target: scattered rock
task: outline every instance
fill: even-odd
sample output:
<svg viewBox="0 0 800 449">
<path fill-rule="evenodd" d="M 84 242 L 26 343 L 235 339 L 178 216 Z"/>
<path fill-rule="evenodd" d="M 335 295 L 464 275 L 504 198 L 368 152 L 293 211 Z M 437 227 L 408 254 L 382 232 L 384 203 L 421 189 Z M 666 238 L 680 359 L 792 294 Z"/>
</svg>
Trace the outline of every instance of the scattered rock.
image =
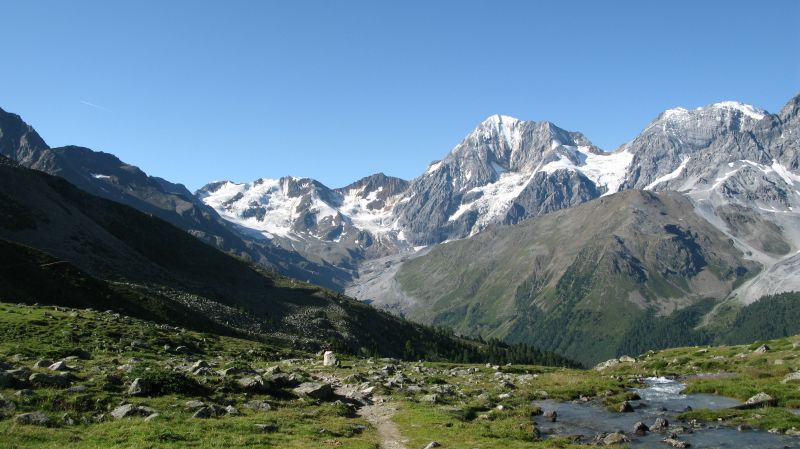
<svg viewBox="0 0 800 449">
<path fill-rule="evenodd" d="M 145 422 L 149 422 L 154 420 L 160 416 L 160 414 L 158 413 L 153 413 L 148 416 L 147 415 L 144 419 Z"/>
<path fill-rule="evenodd" d="M 620 404 L 619 411 L 621 413 L 629 413 L 634 411 L 633 407 L 629 401 L 624 401 Z"/>
<path fill-rule="evenodd" d="M 608 445 L 620 445 L 629 442 L 629 439 L 622 433 L 618 432 L 614 432 L 607 435 L 602 440 L 603 444 Z"/>
<path fill-rule="evenodd" d="M 649 427 L 645 424 L 643 422 L 639 421 L 634 424 L 633 428 L 633 432 L 637 435 L 641 436 L 645 435 L 649 430 Z"/>
<path fill-rule="evenodd" d="M 636 359 L 632 357 L 625 355 L 623 356 L 622 356 L 618 359 L 620 363 L 635 363 L 636 361 Z"/>
<path fill-rule="evenodd" d="M 211 418 L 214 414 L 214 410 L 210 407 L 202 406 L 204 407 L 199 408 L 192 416 L 192 418 L 203 419 Z"/>
<path fill-rule="evenodd" d="M 199 360 L 193 364 L 190 368 L 190 371 L 195 371 L 201 368 L 209 368 L 209 364 L 204 360 Z"/>
<path fill-rule="evenodd" d="M 775 405 L 777 402 L 777 400 L 768 394 L 761 392 L 749 398 L 744 404 L 738 406 L 732 407 L 738 409 L 748 409 L 766 407 Z"/>
<path fill-rule="evenodd" d="M 266 401 L 262 400 L 252 400 L 244 404 L 244 406 L 253 410 L 258 411 L 269 411 L 271 408 L 270 404 Z"/>
<path fill-rule="evenodd" d="M 16 404 L 12 401 L 0 395 L 0 412 L 11 413 L 13 413 L 16 409 Z"/>
<path fill-rule="evenodd" d="M 231 405 L 229 405 L 225 407 L 226 414 L 232 416 L 237 416 L 241 415 L 241 412 L 235 407 Z"/>
<path fill-rule="evenodd" d="M 551 422 L 556 422 L 558 414 L 555 410 L 548 410 L 543 413 L 543 417 L 547 419 Z"/>
<path fill-rule="evenodd" d="M 115 408 L 110 414 L 113 417 L 118 420 L 126 417 L 139 416 L 148 416 L 154 414 L 155 410 L 149 407 L 142 406 L 138 406 L 133 404 L 126 404 Z"/>
<path fill-rule="evenodd" d="M 655 431 L 667 429 L 669 427 L 669 423 L 667 419 L 658 417 L 655 421 L 653 425 L 651 426 L 650 430 Z"/>
<path fill-rule="evenodd" d="M 269 390 L 269 384 L 262 377 L 257 375 L 257 376 L 241 378 L 236 381 L 239 388 L 243 391 L 251 393 L 258 393 L 263 392 Z"/>
<path fill-rule="evenodd" d="M 36 361 L 33 366 L 35 368 L 46 368 L 50 366 L 54 363 L 52 360 L 46 359 L 41 359 L 37 361 Z"/>
<path fill-rule="evenodd" d="M 70 371 L 71 369 L 67 364 L 64 360 L 53 363 L 47 368 L 52 371 Z"/>
<path fill-rule="evenodd" d="M 40 411 L 35 411 L 37 412 L 26 413 L 15 416 L 15 423 L 25 425 L 30 425 L 47 426 L 52 425 L 52 419 Z"/>
<path fill-rule="evenodd" d="M 200 401 L 196 400 L 190 400 L 185 403 L 185 408 L 189 410 L 195 410 L 200 408 L 205 407 L 206 404 Z"/>
<path fill-rule="evenodd" d="M 35 385 L 45 387 L 58 387 L 65 388 L 70 386 L 72 381 L 72 376 L 68 374 L 55 374 L 51 375 L 39 373 L 30 374 L 29 381 Z"/>
<path fill-rule="evenodd" d="M 675 448 L 689 448 L 691 445 L 687 442 L 673 438 L 666 438 L 662 440 L 663 443 Z"/>
<path fill-rule="evenodd" d="M 596 370 L 601 371 L 614 366 L 620 363 L 619 359 L 614 358 L 598 364 L 593 368 Z"/>
<path fill-rule="evenodd" d="M 789 382 L 798 381 L 800 381 L 800 371 L 796 371 L 791 373 L 787 374 L 781 382 L 781 383 L 785 384 Z"/>
<path fill-rule="evenodd" d="M 4 371 L 0 371 L 0 388 L 10 388 L 16 385 L 16 378 L 10 374 Z"/>
<path fill-rule="evenodd" d="M 333 394 L 333 390 L 330 384 L 325 383 L 307 382 L 302 384 L 293 390 L 296 395 L 321 400 L 327 400 L 332 398 Z"/>
<path fill-rule="evenodd" d="M 424 449 L 433 449 L 441 446 L 441 444 L 435 441 L 432 441 L 426 445 Z"/>
<path fill-rule="evenodd" d="M 135 378 L 131 384 L 128 389 L 127 394 L 131 396 L 148 396 L 151 392 L 151 386 L 144 380 L 140 378 Z"/>
</svg>

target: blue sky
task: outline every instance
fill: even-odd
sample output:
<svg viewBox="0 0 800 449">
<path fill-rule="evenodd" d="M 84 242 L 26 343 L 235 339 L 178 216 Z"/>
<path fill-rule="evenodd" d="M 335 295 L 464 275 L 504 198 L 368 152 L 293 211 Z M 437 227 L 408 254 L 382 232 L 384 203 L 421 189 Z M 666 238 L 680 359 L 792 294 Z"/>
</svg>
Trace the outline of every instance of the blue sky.
<svg viewBox="0 0 800 449">
<path fill-rule="evenodd" d="M 420 174 L 430 161 L 441 158 L 476 124 L 495 112 L 531 120 L 548 120 L 568 130 L 580 131 L 607 151 L 631 139 L 663 110 L 674 106 L 695 107 L 723 100 L 740 100 L 775 112 L 800 89 L 800 1 L 587 1 L 583 2 L 485 1 L 333 1 L 249 2 L 141 1 L 134 2 L 42 1 L 5 2 L 2 8 L 3 63 L 0 69 L 0 108 L 22 115 L 52 146 L 74 144 L 110 152 L 150 173 L 196 188 L 215 179 L 251 180 L 261 177 L 310 176 L 336 188 L 377 171 L 410 179 Z"/>
</svg>

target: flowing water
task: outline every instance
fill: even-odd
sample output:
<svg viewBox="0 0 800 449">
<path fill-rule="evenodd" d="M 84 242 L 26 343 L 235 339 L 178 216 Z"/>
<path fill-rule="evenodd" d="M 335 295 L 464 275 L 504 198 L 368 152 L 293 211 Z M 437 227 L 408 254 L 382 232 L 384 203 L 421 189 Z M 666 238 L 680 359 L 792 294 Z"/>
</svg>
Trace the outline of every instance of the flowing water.
<svg viewBox="0 0 800 449">
<path fill-rule="evenodd" d="M 630 403 L 635 407 L 632 413 L 612 413 L 599 403 L 535 401 L 544 410 L 555 410 L 558 416 L 556 422 L 551 422 L 542 416 L 536 418 L 537 425 L 544 436 L 563 436 L 582 435 L 584 443 L 590 441 L 596 434 L 620 431 L 631 439 L 630 448 L 668 448 L 661 440 L 681 426 L 689 428 L 688 424 L 677 421 L 676 416 L 688 407 L 695 409 L 715 409 L 731 407 L 740 403 L 728 398 L 707 394 L 680 394 L 686 386 L 678 381 L 664 378 L 647 378 L 645 387 L 634 390 L 642 399 Z M 800 448 L 800 438 L 753 430 L 740 432 L 734 428 L 718 426 L 712 422 L 703 428 L 691 429 L 691 433 L 678 434 L 676 438 L 691 444 L 691 448 L 728 449 L 769 449 Z M 666 433 L 654 431 L 640 437 L 633 434 L 634 423 L 640 421 L 651 427 L 658 417 L 669 420 L 670 428 Z"/>
</svg>

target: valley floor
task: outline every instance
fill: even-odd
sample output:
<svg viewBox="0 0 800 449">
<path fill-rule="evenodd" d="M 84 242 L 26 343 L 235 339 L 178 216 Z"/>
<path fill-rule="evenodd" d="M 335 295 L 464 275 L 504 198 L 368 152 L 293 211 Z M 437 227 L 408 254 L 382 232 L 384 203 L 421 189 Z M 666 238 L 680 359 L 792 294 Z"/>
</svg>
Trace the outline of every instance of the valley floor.
<svg viewBox="0 0 800 449">
<path fill-rule="evenodd" d="M 590 370 L 521 365 L 489 366 L 342 357 L 338 367 L 322 366 L 321 357 L 238 339 L 188 331 L 105 312 L 0 303 L 0 446 L 4 448 L 155 448 L 160 447 L 225 448 L 320 448 L 331 447 L 405 449 L 432 447 L 433 441 L 445 448 L 574 448 L 614 442 L 637 445 L 633 429 L 604 428 L 602 434 L 579 437 L 551 431 L 550 404 L 572 401 L 616 414 L 628 404 L 641 404 L 633 388 L 642 386 L 646 376 L 678 376 L 686 385 L 686 392 L 722 394 L 741 403 L 757 395 L 754 407 L 686 410 L 668 430 L 651 430 L 666 439 L 676 432 L 676 441 L 691 440 L 690 432 L 709 432 L 716 428 L 764 429 L 774 433 L 786 447 L 800 447 L 800 415 L 800 336 L 743 346 L 678 348 L 612 361 Z"/>
</svg>

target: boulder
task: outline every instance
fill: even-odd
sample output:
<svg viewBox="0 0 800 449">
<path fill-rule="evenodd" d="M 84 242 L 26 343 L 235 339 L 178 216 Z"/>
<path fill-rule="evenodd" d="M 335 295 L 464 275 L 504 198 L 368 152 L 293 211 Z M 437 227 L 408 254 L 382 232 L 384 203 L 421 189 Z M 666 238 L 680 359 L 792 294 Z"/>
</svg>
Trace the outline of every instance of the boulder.
<svg viewBox="0 0 800 449">
<path fill-rule="evenodd" d="M 330 384 L 326 383 L 306 382 L 295 388 L 293 391 L 296 395 L 321 400 L 330 400 L 333 396 L 333 390 Z"/>
<path fill-rule="evenodd" d="M 629 413 L 634 411 L 633 407 L 629 401 L 624 401 L 620 404 L 619 411 L 621 413 Z"/>
<path fill-rule="evenodd" d="M 140 378 L 135 378 L 127 390 L 127 394 L 131 396 L 145 396 L 149 395 L 152 391 L 152 389 L 148 382 Z"/>
<path fill-rule="evenodd" d="M 11 413 L 13 413 L 16 409 L 16 404 L 12 401 L 0 395 L 0 412 Z"/>
<path fill-rule="evenodd" d="M 29 381 L 33 384 L 42 387 L 54 387 L 65 388 L 70 386 L 72 382 L 72 376 L 68 374 L 55 374 L 51 375 L 39 373 L 30 374 Z"/>
<path fill-rule="evenodd" d="M 251 400 L 244 404 L 244 406 L 253 410 L 258 411 L 269 411 L 271 408 L 270 404 L 266 401 L 262 400 Z"/>
<path fill-rule="evenodd" d="M 0 388 L 13 388 L 16 384 L 16 378 L 10 374 L 4 371 L 0 371 Z"/>
<path fill-rule="evenodd" d="M 42 368 L 47 368 L 53 364 L 54 363 L 52 360 L 46 359 L 41 359 L 34 363 L 33 367 L 41 369 Z"/>
<path fill-rule="evenodd" d="M 689 448 L 691 445 L 687 442 L 673 438 L 666 438 L 662 440 L 662 442 L 667 445 L 676 448 Z"/>
<path fill-rule="evenodd" d="M 787 374 L 781 382 L 781 383 L 785 384 L 791 382 L 797 381 L 800 382 L 800 371 L 798 371 Z"/>
<path fill-rule="evenodd" d="M 237 416 L 241 415 L 241 413 L 237 408 L 232 405 L 229 405 L 225 407 L 225 411 L 227 415 L 232 416 Z"/>
<path fill-rule="evenodd" d="M 210 417 L 214 416 L 214 412 L 212 408 L 204 406 L 200 408 L 196 410 L 196 411 L 192 416 L 192 418 L 203 419 L 212 418 Z"/>
<path fill-rule="evenodd" d="M 635 363 L 636 361 L 636 359 L 632 357 L 625 355 L 623 356 L 622 356 L 618 359 L 620 363 Z"/>
<path fill-rule="evenodd" d="M 260 376 L 257 375 L 252 377 L 247 377 L 239 379 L 236 382 L 239 388 L 243 391 L 251 393 L 260 393 L 269 390 L 270 384 Z"/>
<path fill-rule="evenodd" d="M 206 404 L 200 401 L 196 400 L 189 400 L 191 401 L 187 401 L 184 405 L 186 409 L 191 410 L 195 410 L 200 408 L 205 407 Z"/>
<path fill-rule="evenodd" d="M 650 430 L 655 431 L 666 429 L 669 427 L 669 423 L 667 419 L 658 417 L 655 421 L 653 425 L 651 426 Z"/>
<path fill-rule="evenodd" d="M 614 358 L 598 364 L 593 368 L 596 370 L 601 371 L 614 366 L 620 363 L 619 359 Z"/>
<path fill-rule="evenodd" d="M 778 400 L 768 394 L 761 392 L 751 397 L 743 404 L 738 405 L 730 408 L 741 410 L 760 408 L 767 407 L 771 407 L 777 405 Z"/>
<path fill-rule="evenodd" d="M 551 422 L 556 422 L 558 416 L 556 411 L 554 410 L 548 410 L 543 413 L 543 417 L 547 419 Z"/>
<path fill-rule="evenodd" d="M 630 441 L 623 433 L 618 432 L 614 432 L 609 434 L 604 437 L 602 441 L 604 445 L 621 445 Z"/>
<path fill-rule="evenodd" d="M 646 434 L 650 429 L 647 425 L 640 421 L 634 424 L 633 428 L 633 432 L 637 435 L 642 436 Z"/>
<path fill-rule="evenodd" d="M 193 364 L 190 368 L 189 370 L 191 371 L 195 371 L 201 368 L 209 368 L 209 364 L 204 360 L 199 360 Z"/>
<path fill-rule="evenodd" d="M 144 406 L 140 406 L 132 404 L 125 404 L 115 408 L 115 409 L 111 411 L 110 415 L 117 420 L 122 419 L 127 417 L 140 416 L 148 416 L 154 414 L 155 410 L 149 407 Z"/>
<path fill-rule="evenodd" d="M 15 423 L 23 425 L 29 425 L 48 426 L 52 425 L 53 421 L 51 418 L 40 411 L 35 411 L 37 412 L 26 413 L 15 416 Z"/>
<path fill-rule="evenodd" d="M 323 357 L 323 365 L 326 366 L 336 366 L 337 362 L 337 359 L 333 351 L 325 351 Z"/>
<path fill-rule="evenodd" d="M 433 449 L 441 446 L 441 444 L 435 441 L 432 441 L 426 445 L 424 449 Z"/>
<path fill-rule="evenodd" d="M 213 417 L 218 417 L 223 415 L 227 413 L 226 409 L 216 405 L 206 405 L 196 410 L 196 411 L 191 418 L 205 419 Z"/>
<path fill-rule="evenodd" d="M 53 363 L 47 368 L 52 371 L 70 371 L 71 369 L 67 364 L 64 360 Z"/>
<path fill-rule="evenodd" d="M 765 345 L 762 345 L 755 349 L 754 352 L 759 353 L 764 353 L 769 351 L 770 350 L 769 346 Z"/>
</svg>

